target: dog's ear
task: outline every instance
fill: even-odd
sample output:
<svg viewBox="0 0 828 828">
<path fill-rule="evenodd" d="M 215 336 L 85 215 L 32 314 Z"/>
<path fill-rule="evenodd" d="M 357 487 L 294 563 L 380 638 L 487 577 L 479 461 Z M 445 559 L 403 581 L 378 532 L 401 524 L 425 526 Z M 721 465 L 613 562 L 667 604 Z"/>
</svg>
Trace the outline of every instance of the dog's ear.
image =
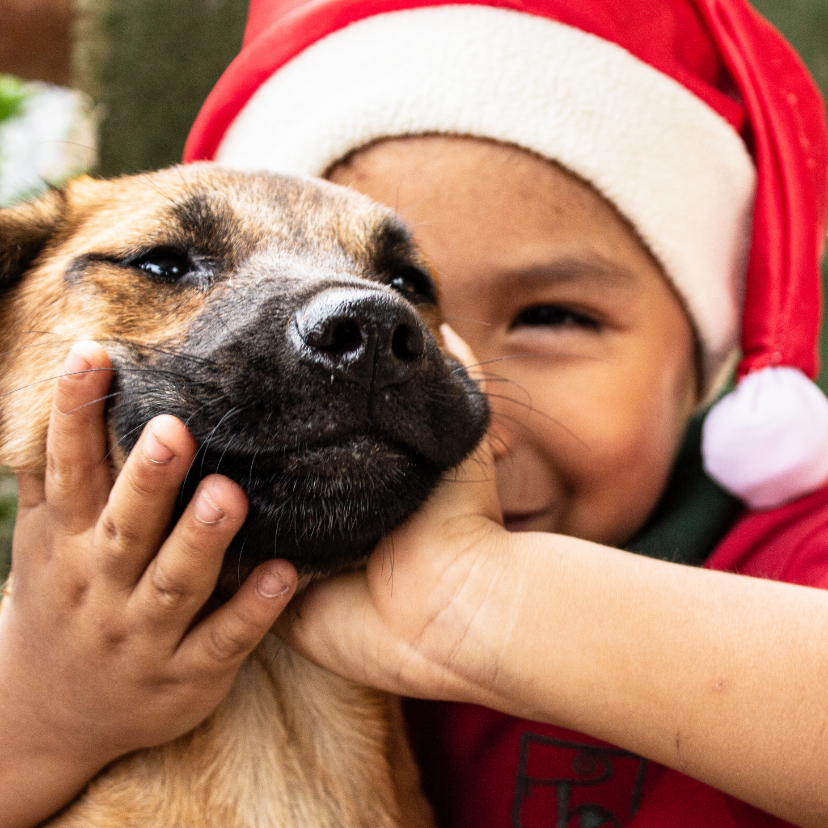
<svg viewBox="0 0 828 828">
<path fill-rule="evenodd" d="M 63 224 L 66 211 L 66 199 L 62 190 L 52 189 L 33 201 L 0 210 L 0 291 L 17 281 L 40 254 L 48 243 L 57 233 Z"/>
</svg>

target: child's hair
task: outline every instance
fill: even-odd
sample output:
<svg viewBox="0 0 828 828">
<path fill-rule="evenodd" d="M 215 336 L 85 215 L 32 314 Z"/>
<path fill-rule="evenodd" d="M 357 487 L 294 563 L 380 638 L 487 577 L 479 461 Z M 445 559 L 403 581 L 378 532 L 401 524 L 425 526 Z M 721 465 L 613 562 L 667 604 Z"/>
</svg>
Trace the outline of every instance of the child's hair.
<svg viewBox="0 0 828 828">
<path fill-rule="evenodd" d="M 444 5 L 426 0 L 252 0 L 243 48 L 205 104 L 186 145 L 185 160 L 213 158 L 232 167 L 320 175 L 347 154 L 374 141 L 395 136 L 433 134 L 467 135 L 512 144 L 557 162 L 590 183 L 624 215 L 656 257 L 684 303 L 699 340 L 704 398 L 711 399 L 723 386 L 741 344 L 740 387 L 714 409 L 705 426 L 704 449 L 708 470 L 726 487 L 757 508 L 775 505 L 818 487 L 828 476 L 828 402 L 807 378 L 816 376 L 820 297 L 819 266 L 825 234 L 828 150 L 823 103 L 811 79 L 786 41 L 743 0 L 495 0 Z"/>
</svg>

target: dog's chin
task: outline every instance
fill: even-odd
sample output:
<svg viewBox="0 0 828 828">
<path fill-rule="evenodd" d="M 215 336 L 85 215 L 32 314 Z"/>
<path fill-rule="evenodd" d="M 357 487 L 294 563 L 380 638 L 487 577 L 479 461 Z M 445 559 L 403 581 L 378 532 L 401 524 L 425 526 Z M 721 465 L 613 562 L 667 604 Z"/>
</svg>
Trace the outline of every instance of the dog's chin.
<svg viewBox="0 0 828 828">
<path fill-rule="evenodd" d="M 268 488 L 270 496 L 280 494 L 279 489 L 289 486 L 289 494 L 295 492 L 297 487 L 305 487 L 313 494 L 321 488 L 326 492 L 332 486 L 342 486 L 338 493 L 346 497 L 351 494 L 351 488 L 359 481 L 361 485 L 370 485 L 372 479 L 378 477 L 392 478 L 395 473 L 403 473 L 415 463 L 413 453 L 405 448 L 393 446 L 388 440 L 366 435 L 350 435 L 330 444 L 310 445 L 283 454 L 276 464 L 275 475 L 278 482 Z"/>
<path fill-rule="evenodd" d="M 440 479 L 441 470 L 411 451 L 370 436 L 358 435 L 327 446 L 307 446 L 273 456 L 207 458 L 198 476 L 217 471 L 236 480 L 248 494 L 249 511 L 247 520 L 228 549 L 218 592 L 225 596 L 233 592 L 257 564 L 274 557 L 290 560 L 304 578 L 320 577 L 359 566 L 389 531 L 401 523 L 423 503 Z"/>
</svg>

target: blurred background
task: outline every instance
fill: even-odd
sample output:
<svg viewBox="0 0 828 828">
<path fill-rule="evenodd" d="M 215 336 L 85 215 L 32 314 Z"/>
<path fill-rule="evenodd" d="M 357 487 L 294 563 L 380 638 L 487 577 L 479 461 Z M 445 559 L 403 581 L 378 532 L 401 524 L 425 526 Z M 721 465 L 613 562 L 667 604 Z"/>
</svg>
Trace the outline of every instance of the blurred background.
<svg viewBox="0 0 828 828">
<path fill-rule="evenodd" d="M 46 183 L 56 183 L 86 168 L 105 176 L 143 171 L 179 161 L 188 129 L 208 91 L 240 47 L 248 0 L 0 0 L 0 205 L 30 195 Z M 828 97 L 828 0 L 754 0 L 754 5 L 789 38 Z M 12 476 L 0 473 L 0 582 L 4 578 L 8 563 L 16 491 Z M 819 382 L 828 392 L 828 371 L 824 368 Z M 823 353 L 828 353 L 828 335 L 823 330 Z"/>
</svg>

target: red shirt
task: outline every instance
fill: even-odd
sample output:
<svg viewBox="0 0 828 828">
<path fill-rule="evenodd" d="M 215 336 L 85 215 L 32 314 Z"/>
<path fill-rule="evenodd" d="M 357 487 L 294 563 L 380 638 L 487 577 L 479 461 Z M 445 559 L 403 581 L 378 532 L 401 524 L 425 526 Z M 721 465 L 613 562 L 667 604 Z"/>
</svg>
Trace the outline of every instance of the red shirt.
<svg viewBox="0 0 828 828">
<path fill-rule="evenodd" d="M 409 701 L 407 711 L 414 746 L 422 767 L 424 785 L 434 804 L 440 826 L 447 828 L 714 828 L 780 828 L 787 824 L 693 779 L 596 740 L 564 729 L 523 720 L 473 705 Z M 778 509 L 743 516 L 714 551 L 705 565 L 709 568 L 824 588 L 828 586 L 828 485 L 817 492 Z"/>
</svg>

